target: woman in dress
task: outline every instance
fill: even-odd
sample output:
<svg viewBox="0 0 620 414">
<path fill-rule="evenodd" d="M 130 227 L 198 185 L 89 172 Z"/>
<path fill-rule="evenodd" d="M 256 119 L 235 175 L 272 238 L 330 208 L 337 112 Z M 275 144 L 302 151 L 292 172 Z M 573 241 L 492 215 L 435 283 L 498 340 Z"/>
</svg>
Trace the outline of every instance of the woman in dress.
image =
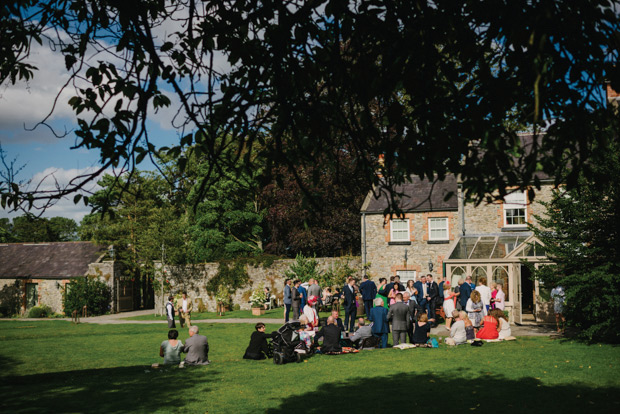
<svg viewBox="0 0 620 414">
<path fill-rule="evenodd" d="M 491 312 L 491 315 L 495 317 L 499 322 L 499 334 L 498 339 L 503 340 L 507 338 L 512 336 L 511 332 L 511 328 L 509 323 L 505 316 L 504 311 L 499 309 L 496 309 Z"/>
<path fill-rule="evenodd" d="M 430 336 L 431 324 L 428 323 L 428 317 L 426 313 L 422 313 L 418 319 L 415 323 L 414 331 L 413 336 L 413 343 L 417 346 L 426 345 Z"/>
<path fill-rule="evenodd" d="M 389 303 L 390 306 L 394 304 L 396 295 L 397 293 L 398 295 L 400 286 L 398 282 L 395 282 L 392 289 L 391 290 L 388 295 Z"/>
<path fill-rule="evenodd" d="M 407 283 L 405 291 L 409 293 L 413 299 L 414 298 L 417 296 L 417 290 L 414 286 L 414 280 L 408 280 Z"/>
<path fill-rule="evenodd" d="M 480 291 L 475 290 L 471 292 L 471 295 L 467 302 L 466 306 L 466 310 L 474 328 L 477 329 L 480 327 L 484 314 L 484 305 L 481 299 Z"/>
<path fill-rule="evenodd" d="M 387 308 L 388 306 L 388 301 L 387 296 L 389 292 L 384 291 L 387 284 L 387 279 L 385 278 L 380 278 L 379 280 L 379 284 L 376 297 L 380 298 L 383 302 L 383 306 Z"/>
<path fill-rule="evenodd" d="M 455 297 L 455 293 L 451 291 L 451 286 L 449 282 L 445 282 L 443 286 L 443 295 L 444 297 L 443 308 L 446 318 L 446 327 L 449 331 L 452 323 L 452 313 L 455 309 L 455 305 L 454 301 Z"/>
<path fill-rule="evenodd" d="M 497 283 L 493 282 L 492 281 L 491 288 L 491 304 L 490 308 L 492 309 L 496 309 L 495 300 L 496 300 L 497 290 Z"/>
<path fill-rule="evenodd" d="M 168 331 L 168 340 L 163 341 L 160 346 L 160 357 L 164 358 L 163 364 L 167 365 L 170 364 L 179 364 L 181 361 L 181 353 L 183 349 L 183 343 L 178 339 L 178 331 L 175 329 L 173 329 Z"/>
<path fill-rule="evenodd" d="M 489 314 L 483 318 L 484 327 L 477 332 L 476 337 L 479 339 L 494 340 L 498 339 L 500 326 L 499 325 L 499 320 L 493 315 Z"/>
</svg>

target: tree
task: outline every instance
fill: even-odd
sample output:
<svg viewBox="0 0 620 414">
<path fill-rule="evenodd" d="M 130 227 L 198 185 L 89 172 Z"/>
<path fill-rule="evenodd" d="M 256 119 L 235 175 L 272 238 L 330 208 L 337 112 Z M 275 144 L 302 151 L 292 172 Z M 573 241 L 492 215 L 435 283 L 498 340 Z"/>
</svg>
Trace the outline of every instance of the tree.
<svg viewBox="0 0 620 414">
<path fill-rule="evenodd" d="M 620 334 L 617 328 L 620 323 L 620 188 L 614 180 L 620 173 L 620 152 L 617 147 L 612 147 L 605 162 L 592 167 L 597 169 L 600 174 L 607 173 L 609 178 L 605 181 L 591 182 L 582 177 L 578 188 L 566 191 L 562 189 L 555 192 L 553 199 L 546 205 L 546 215 L 538 218 L 541 228 L 534 228 L 535 234 L 545 245 L 546 255 L 556 264 L 543 267 L 534 274 L 549 287 L 562 285 L 566 293 L 565 315 L 569 324 L 579 329 L 581 337 L 594 341 L 620 342 Z"/>
<path fill-rule="evenodd" d="M 298 172 L 322 160 L 326 169 L 336 170 L 339 162 L 328 155 L 348 147 L 369 190 L 374 183 L 389 190 L 413 174 L 423 177 L 459 174 L 467 197 L 479 202 L 486 197 L 504 197 L 507 187 L 539 187 L 535 172 L 540 169 L 573 188 L 580 174 L 595 180 L 597 172 L 587 166 L 603 159 L 607 144 L 619 138 L 603 127 L 617 115 L 607 109 L 602 90 L 606 82 L 620 91 L 618 11 L 614 0 L 506 1 L 317 0 L 155 1 L 80 0 L 54 2 L 19 0 L 0 7 L 0 84 L 30 79 L 36 72 L 29 60 L 32 42 L 46 42 L 63 57 L 71 77 L 66 85 L 76 85 L 75 96 L 69 101 L 76 113 L 76 146 L 101 152 L 101 169 L 54 193 L 28 192 L 9 182 L 0 186 L 2 206 L 15 207 L 76 192 L 110 166 L 122 166 L 130 170 L 160 149 L 150 140 L 146 122 L 165 106 L 178 113 L 173 123 L 184 132 L 178 144 L 164 150 L 184 168 L 184 151 L 189 145 L 200 149 L 212 165 L 202 182 L 212 184 L 215 177 L 243 168 L 252 172 L 256 161 L 271 168 L 284 165 L 301 185 Z M 538 134 L 544 128 L 546 135 L 525 149 L 513 125 L 523 125 Z M 217 72 L 224 58 L 229 69 Z M 246 157 L 259 147 L 259 158 Z M 206 195 L 208 186 L 201 186 L 200 196 Z M 383 182 L 374 173 L 380 168 Z"/>
<path fill-rule="evenodd" d="M 77 239 L 78 225 L 73 219 L 62 217 L 53 217 L 49 219 L 32 215 L 33 214 L 27 214 L 13 218 L 12 224 L 8 225 L 8 220 L 5 227 L 3 226 L 6 233 L 3 237 L 10 242 L 58 242 L 73 241 Z"/>
</svg>

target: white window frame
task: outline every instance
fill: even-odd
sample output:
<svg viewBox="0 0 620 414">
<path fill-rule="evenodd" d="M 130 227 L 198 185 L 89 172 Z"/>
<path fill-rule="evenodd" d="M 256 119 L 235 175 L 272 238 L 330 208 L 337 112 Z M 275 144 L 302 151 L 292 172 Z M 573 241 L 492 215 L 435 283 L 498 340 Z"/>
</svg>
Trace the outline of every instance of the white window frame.
<svg viewBox="0 0 620 414">
<path fill-rule="evenodd" d="M 504 227 L 523 227 L 527 225 L 527 197 L 525 192 L 521 191 L 516 191 L 505 196 L 505 200 L 503 206 L 503 221 Z M 517 215 L 512 217 L 523 217 L 523 223 L 509 224 L 507 214 L 508 211 L 517 211 L 522 210 L 522 215 Z"/>
<path fill-rule="evenodd" d="M 416 281 L 417 279 L 417 271 L 413 270 L 398 270 L 397 269 L 396 274 L 400 279 L 403 284 L 406 284 L 408 280 L 412 280 Z"/>
<path fill-rule="evenodd" d="M 449 234 L 449 221 L 448 217 L 429 217 L 428 220 L 428 237 L 429 241 L 442 241 L 449 240 L 450 235 Z M 432 230 L 445 230 L 445 237 L 434 237 Z M 431 222 L 439 223 L 437 222 L 443 221 L 444 225 L 443 228 L 439 227 L 432 228 Z"/>
<path fill-rule="evenodd" d="M 409 219 L 391 219 L 390 222 L 390 241 L 395 242 L 406 242 L 410 241 L 410 226 Z M 395 234 L 394 223 L 402 223 L 406 223 L 406 238 L 395 238 Z M 403 229 L 401 227 L 396 231 L 399 235 L 403 233 Z"/>
</svg>

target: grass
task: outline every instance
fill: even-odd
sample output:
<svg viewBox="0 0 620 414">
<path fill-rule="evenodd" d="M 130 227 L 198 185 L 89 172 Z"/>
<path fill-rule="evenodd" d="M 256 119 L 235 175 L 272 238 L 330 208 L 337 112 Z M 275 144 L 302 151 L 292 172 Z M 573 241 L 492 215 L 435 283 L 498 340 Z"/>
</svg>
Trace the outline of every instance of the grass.
<svg viewBox="0 0 620 414">
<path fill-rule="evenodd" d="M 452 349 L 440 344 L 440 349 L 378 350 L 338 356 L 316 355 L 303 363 L 277 366 L 270 361 L 246 361 L 241 358 L 253 329 L 251 324 L 200 324 L 201 331 L 209 337 L 211 366 L 152 370 L 150 364 L 159 361 L 158 346 L 166 337 L 167 327 L 158 325 L 76 325 L 63 321 L 26 322 L 22 321 L 1 321 L 0 327 L 0 387 L 2 412 L 21 413 L 60 412 L 66 413 L 85 412 L 93 413 L 130 412 L 242 413 L 259 412 L 279 413 L 300 412 L 322 413 L 359 411 L 368 412 L 385 412 L 395 410 L 438 412 L 565 413 L 580 412 L 615 413 L 620 410 L 619 347 L 555 340 L 544 337 L 521 338 L 513 342 L 486 344 L 482 347 L 460 346 Z M 187 339 L 187 331 L 183 330 L 179 339 Z M 268 330 L 276 329 L 278 325 L 269 325 Z"/>
<path fill-rule="evenodd" d="M 239 318 L 246 319 L 250 318 L 255 319 L 283 319 L 283 307 L 273 309 L 267 310 L 266 309 L 265 314 L 259 316 L 253 315 L 251 310 L 227 311 L 224 315 L 220 316 L 215 312 L 192 312 L 192 320 L 211 319 L 230 319 Z M 152 314 L 123 318 L 121 319 L 128 320 L 146 321 L 157 320 L 165 321 L 166 317 L 154 313 Z M 328 317 L 331 312 L 319 312 L 319 317 Z M 344 312 L 340 312 L 342 317 L 344 317 Z M 290 316 L 292 319 L 292 310 Z"/>
</svg>

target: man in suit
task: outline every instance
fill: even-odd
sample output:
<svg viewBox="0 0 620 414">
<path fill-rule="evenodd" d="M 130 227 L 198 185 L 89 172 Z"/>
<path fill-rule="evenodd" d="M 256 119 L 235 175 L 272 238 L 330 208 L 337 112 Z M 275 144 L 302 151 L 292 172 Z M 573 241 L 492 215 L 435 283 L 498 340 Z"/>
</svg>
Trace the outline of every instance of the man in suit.
<svg viewBox="0 0 620 414">
<path fill-rule="evenodd" d="M 381 348 L 386 348 L 389 330 L 389 324 L 387 319 L 388 311 L 384 306 L 382 298 L 376 298 L 374 302 L 374 306 L 371 310 L 369 316 L 369 320 L 373 322 L 371 330 L 374 335 L 381 339 Z"/>
<path fill-rule="evenodd" d="M 377 289 L 376 285 L 373 281 L 369 280 L 367 275 L 363 275 L 363 281 L 360 285 L 360 289 L 364 303 L 365 313 L 368 316 L 372 307 L 372 303 L 377 293 Z"/>
<path fill-rule="evenodd" d="M 334 319 L 331 315 L 327 320 L 327 325 L 321 328 L 315 336 L 314 340 L 314 344 L 318 346 L 318 342 L 321 337 L 323 338 L 323 344 L 321 347 L 321 353 L 331 353 L 333 352 L 338 353 L 342 351 L 340 344 L 340 340 L 341 330 L 334 324 Z"/>
<path fill-rule="evenodd" d="M 346 330 L 341 318 L 339 316 L 339 311 L 337 310 L 332 310 L 331 315 L 332 316 L 334 320 L 334 324 L 343 332 Z"/>
<path fill-rule="evenodd" d="M 171 328 L 176 328 L 175 321 L 174 316 L 175 318 L 175 310 L 173 302 L 174 297 L 173 296 L 169 296 L 165 308 L 166 308 L 166 312 L 168 324 L 168 328 L 173 329 Z"/>
<path fill-rule="evenodd" d="M 459 299 L 462 309 L 464 310 L 471 295 L 472 289 L 470 285 L 466 281 L 464 282 L 463 283 L 462 278 L 459 282 Z"/>
<path fill-rule="evenodd" d="M 291 280 L 286 278 L 285 283 L 283 295 L 283 300 L 285 307 L 285 322 L 289 322 L 289 317 L 292 305 L 292 297 Z"/>
<path fill-rule="evenodd" d="M 308 297 L 314 296 L 318 298 L 318 302 L 321 303 L 321 289 L 318 283 L 315 279 L 310 279 L 308 283 L 309 283 L 309 285 L 307 289 Z"/>
<path fill-rule="evenodd" d="M 183 328 L 185 323 L 186 323 L 188 327 L 191 327 L 191 314 L 193 306 L 191 299 L 188 298 L 186 290 L 182 294 L 182 298 L 177 301 L 177 307 L 179 314 L 179 319 L 181 328 Z"/>
<path fill-rule="evenodd" d="M 389 280 L 390 280 L 388 284 L 387 283 L 384 290 L 386 294 L 386 297 L 393 288 L 394 288 L 395 280 L 395 276 L 391 276 Z"/>
<path fill-rule="evenodd" d="M 400 280 L 400 276 L 396 275 L 394 278 L 394 282 L 395 284 L 398 283 L 399 288 L 399 292 L 403 292 L 406 290 L 405 286 Z"/>
<path fill-rule="evenodd" d="M 297 287 L 296 285 L 296 287 L 299 292 L 301 296 L 301 300 L 300 309 L 303 309 L 307 302 L 308 297 L 308 293 L 306 289 L 301 282 Z"/>
<path fill-rule="evenodd" d="M 417 294 L 416 299 L 419 306 L 424 310 L 426 309 L 426 288 L 427 290 L 426 281 L 426 276 L 422 275 L 419 280 L 414 283 L 414 286 L 417 292 Z"/>
<path fill-rule="evenodd" d="M 365 325 L 365 321 L 364 318 L 358 318 L 358 328 L 353 335 L 349 338 L 356 348 L 360 349 L 359 348 L 363 340 L 372 336 L 372 329 L 370 325 Z"/>
<path fill-rule="evenodd" d="M 403 303 L 403 294 L 399 293 L 395 295 L 395 303 L 390 308 L 388 314 L 387 319 L 392 322 L 392 330 L 394 346 L 406 342 L 406 335 L 409 325 L 411 322 L 411 314 L 408 306 Z"/>
<path fill-rule="evenodd" d="M 419 307 L 415 299 L 416 298 L 412 298 L 409 292 L 403 292 L 403 303 L 408 306 L 410 313 L 410 322 L 408 326 L 407 333 L 410 343 L 413 343 L 413 323 L 421 309 Z"/>
<path fill-rule="evenodd" d="M 355 287 L 354 289 L 355 279 L 353 278 L 349 278 L 347 284 L 343 288 L 344 300 L 345 316 L 344 325 L 348 332 L 352 332 L 354 329 L 355 322 L 357 311 L 355 293 Z"/>
<path fill-rule="evenodd" d="M 299 290 L 301 284 L 300 280 L 296 280 L 293 282 L 292 295 L 292 304 L 293 316 L 293 320 L 298 320 L 300 315 L 301 306 L 302 300 L 301 294 Z"/>
<path fill-rule="evenodd" d="M 433 326 L 436 326 L 436 318 L 435 311 L 439 294 L 439 289 L 437 283 L 433 281 L 433 277 L 431 274 L 427 274 L 426 278 L 427 290 L 427 298 L 426 296 L 429 321 Z"/>
<path fill-rule="evenodd" d="M 209 345 L 206 336 L 198 334 L 199 330 L 198 326 L 194 325 L 189 328 L 189 333 L 190 337 L 186 340 L 183 350 L 187 355 L 184 361 L 184 365 L 207 365 L 211 362 L 208 359 Z"/>
</svg>

